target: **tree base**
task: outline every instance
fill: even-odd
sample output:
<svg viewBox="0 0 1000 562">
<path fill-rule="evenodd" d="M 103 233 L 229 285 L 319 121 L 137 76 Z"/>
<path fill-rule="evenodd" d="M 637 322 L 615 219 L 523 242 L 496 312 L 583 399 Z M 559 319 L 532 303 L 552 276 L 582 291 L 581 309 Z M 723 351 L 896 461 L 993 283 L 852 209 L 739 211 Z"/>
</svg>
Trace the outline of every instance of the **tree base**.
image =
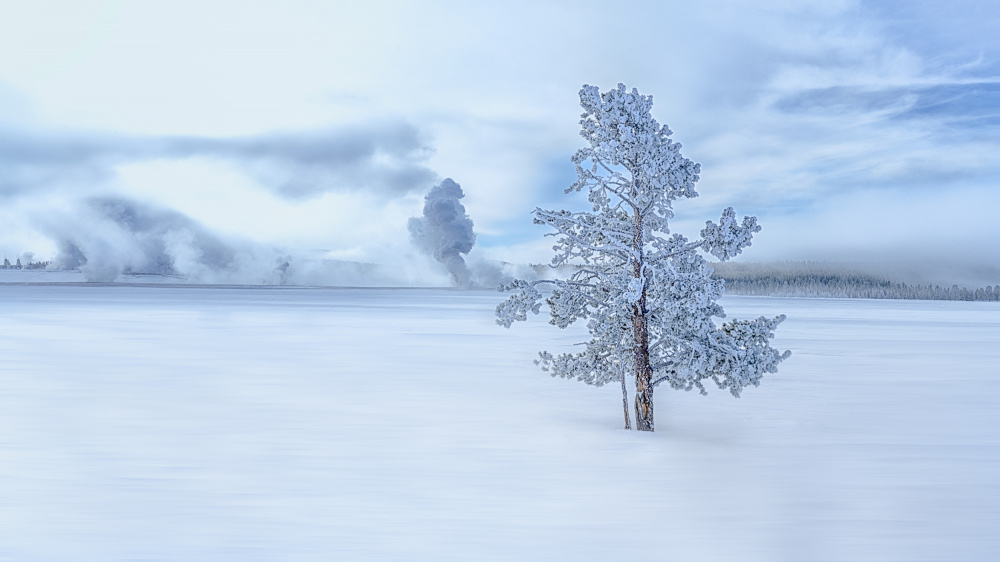
<svg viewBox="0 0 1000 562">
<path fill-rule="evenodd" d="M 653 413 L 653 405 L 651 400 L 640 401 L 641 394 L 638 392 L 635 401 L 636 423 L 636 430 L 654 432 Z"/>
</svg>

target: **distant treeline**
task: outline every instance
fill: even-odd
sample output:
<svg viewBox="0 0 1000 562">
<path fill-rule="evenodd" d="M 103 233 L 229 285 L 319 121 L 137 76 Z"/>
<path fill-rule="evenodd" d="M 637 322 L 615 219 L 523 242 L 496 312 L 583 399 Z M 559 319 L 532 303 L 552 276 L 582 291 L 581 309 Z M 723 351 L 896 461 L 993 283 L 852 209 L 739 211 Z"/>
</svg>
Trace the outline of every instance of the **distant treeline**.
<svg viewBox="0 0 1000 562">
<path fill-rule="evenodd" d="M 26 264 L 22 264 L 20 258 L 17 258 L 14 264 L 10 263 L 9 259 L 5 258 L 2 265 L 0 265 L 0 269 L 45 269 L 50 265 L 50 261 L 34 262 L 30 261 Z"/>
<path fill-rule="evenodd" d="M 714 277 L 726 280 L 726 293 L 741 295 L 803 297 L 945 300 L 982 301 L 1000 301 L 1000 285 L 972 289 L 967 287 L 912 284 L 890 280 L 878 275 L 859 271 L 840 271 L 827 268 L 822 263 L 799 262 L 775 263 L 737 263 L 727 262 L 712 264 L 715 271 Z"/>
<path fill-rule="evenodd" d="M 710 264 L 715 271 L 713 277 L 725 280 L 725 289 L 728 294 L 758 296 L 849 298 L 985 301 L 1000 301 L 1000 285 L 971 288 L 955 285 L 944 287 L 938 285 L 907 283 L 890 279 L 884 274 L 867 272 L 847 264 L 816 262 L 791 262 L 745 263 L 724 262 Z M 565 266 L 555 269 L 543 264 L 529 264 L 539 277 L 565 277 L 576 271 L 573 266 Z"/>
</svg>

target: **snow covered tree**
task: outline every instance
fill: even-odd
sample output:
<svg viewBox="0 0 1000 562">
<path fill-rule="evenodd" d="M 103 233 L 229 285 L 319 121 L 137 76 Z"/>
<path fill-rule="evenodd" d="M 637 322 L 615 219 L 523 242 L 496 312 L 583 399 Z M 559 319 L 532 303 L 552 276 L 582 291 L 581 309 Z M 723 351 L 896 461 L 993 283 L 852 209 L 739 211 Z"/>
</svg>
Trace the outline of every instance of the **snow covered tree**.
<svg viewBox="0 0 1000 562">
<path fill-rule="evenodd" d="M 497 306 L 497 323 L 509 328 L 514 321 L 526 320 L 528 312 L 539 313 L 543 301 L 549 306 L 551 323 L 563 329 L 577 320 L 585 320 L 591 337 L 581 353 L 556 355 L 543 351 L 536 363 L 554 375 L 600 386 L 616 380 L 622 383 L 626 428 L 630 426 L 625 379 L 627 373 L 634 377 L 636 426 L 638 430 L 654 431 L 653 391 L 659 384 L 706 393 L 703 381 L 708 379 L 737 397 L 747 385 L 757 386 L 765 372 L 773 373 L 790 352 L 780 353 L 769 345 L 775 328 L 785 317 L 729 321 L 717 326 L 713 319 L 726 317 L 717 301 L 723 294 L 723 281 L 711 279 L 712 271 L 699 250 L 726 261 L 751 244 L 752 235 L 760 229 L 754 216 L 738 221 L 732 207 L 725 210 L 719 223 L 707 222 L 700 239 L 690 240 L 668 230 L 674 199 L 696 197 L 695 185 L 701 166 L 683 157 L 667 126 L 659 124 L 651 115 L 652 98 L 620 85 L 604 93 L 587 84 L 580 90 L 582 135 L 590 144 L 573 155 L 578 178 L 565 193 L 587 190 L 593 212 L 535 210 L 534 223 L 552 226 L 557 240 L 552 267 L 572 266 L 574 272 L 565 280 L 515 281 L 499 288 L 515 293 Z M 550 285 L 551 293 L 546 297 L 538 288 Z"/>
</svg>

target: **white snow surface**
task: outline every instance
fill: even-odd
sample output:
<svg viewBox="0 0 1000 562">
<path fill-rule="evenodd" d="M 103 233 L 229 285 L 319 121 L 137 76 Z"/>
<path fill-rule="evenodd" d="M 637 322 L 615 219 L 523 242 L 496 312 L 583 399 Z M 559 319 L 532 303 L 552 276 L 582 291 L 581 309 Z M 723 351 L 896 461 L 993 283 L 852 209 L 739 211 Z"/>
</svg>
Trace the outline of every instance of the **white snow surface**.
<svg viewBox="0 0 1000 562">
<path fill-rule="evenodd" d="M 725 297 L 730 319 L 787 313 L 774 344 L 794 355 L 738 400 L 719 390 L 707 397 L 661 388 L 656 393 L 656 434 L 623 431 L 620 386 L 595 387 L 549 377 L 531 363 L 539 349 L 569 350 L 583 330 L 557 330 L 540 316 L 507 330 L 493 324 L 499 293 L 424 289 L 345 289 L 7 285 L 0 287 L 0 561 L 326 561 L 377 560 L 886 561 L 997 560 L 1000 551 L 1000 303 Z"/>
</svg>

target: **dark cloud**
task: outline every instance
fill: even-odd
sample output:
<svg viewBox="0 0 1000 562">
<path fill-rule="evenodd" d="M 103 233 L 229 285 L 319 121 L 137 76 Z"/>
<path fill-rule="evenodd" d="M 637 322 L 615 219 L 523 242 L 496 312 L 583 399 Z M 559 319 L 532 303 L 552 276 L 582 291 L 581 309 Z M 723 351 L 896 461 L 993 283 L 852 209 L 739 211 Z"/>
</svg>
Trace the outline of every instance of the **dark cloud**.
<svg viewBox="0 0 1000 562">
<path fill-rule="evenodd" d="M 44 189 L 77 189 L 102 185 L 115 177 L 115 166 L 144 160 L 202 158 L 228 162 L 247 172 L 278 195 L 294 199 L 313 197 L 327 192 L 364 191 L 384 196 L 396 196 L 422 189 L 436 176 L 424 163 L 432 150 L 416 128 L 404 123 L 383 123 L 360 127 L 292 134 L 277 134 L 228 138 L 186 137 L 134 137 L 0 130 L 0 195 L 14 195 Z"/>
<path fill-rule="evenodd" d="M 401 123 L 329 131 L 293 134 L 278 134 L 228 139 L 210 139 L 193 137 L 164 139 L 161 143 L 163 154 L 176 158 L 199 157 L 228 160 L 242 167 L 278 194 L 293 199 L 307 198 L 331 191 L 363 191 L 392 196 L 423 189 L 435 179 L 435 174 L 423 164 L 432 151 L 415 127 Z"/>
<path fill-rule="evenodd" d="M 473 230 L 473 222 L 459 200 L 465 196 L 459 184 L 448 178 L 432 188 L 426 196 L 422 217 L 410 218 L 408 226 L 412 238 L 416 246 L 446 266 L 456 286 L 467 287 L 472 284 L 471 273 L 461 254 L 469 254 L 475 243 L 476 236 Z"/>
<path fill-rule="evenodd" d="M 114 165 L 140 158 L 142 154 L 141 147 L 124 139 L 95 135 L 54 134 L 5 130 L 0 133 L 0 196 L 18 195 L 45 189 L 101 185 L 114 177 Z"/>
</svg>

